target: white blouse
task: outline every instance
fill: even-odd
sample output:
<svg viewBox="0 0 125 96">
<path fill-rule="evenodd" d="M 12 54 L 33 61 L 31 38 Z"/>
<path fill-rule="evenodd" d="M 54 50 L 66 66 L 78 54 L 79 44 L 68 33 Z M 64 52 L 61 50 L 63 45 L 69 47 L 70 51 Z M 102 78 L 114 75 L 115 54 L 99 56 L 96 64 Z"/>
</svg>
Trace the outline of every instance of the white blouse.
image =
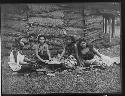
<svg viewBox="0 0 125 96">
<path fill-rule="evenodd" d="M 22 63 L 24 59 L 24 55 L 21 55 L 18 51 L 17 58 L 17 62 L 15 62 L 15 57 L 14 59 L 13 50 L 10 54 L 9 58 L 10 60 L 8 63 L 10 67 L 13 71 L 19 71 L 20 70 L 22 65 L 20 65 L 21 61 Z"/>
</svg>

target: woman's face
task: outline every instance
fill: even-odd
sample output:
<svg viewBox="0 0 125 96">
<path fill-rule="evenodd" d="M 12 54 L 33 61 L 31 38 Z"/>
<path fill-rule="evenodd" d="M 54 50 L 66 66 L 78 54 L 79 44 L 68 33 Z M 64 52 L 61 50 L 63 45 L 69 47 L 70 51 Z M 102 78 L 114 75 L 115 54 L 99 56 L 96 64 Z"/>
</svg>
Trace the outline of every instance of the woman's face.
<svg viewBox="0 0 125 96">
<path fill-rule="evenodd" d="M 32 36 L 28 39 L 33 40 L 35 38 Z"/>
<path fill-rule="evenodd" d="M 28 42 L 27 38 L 23 38 L 19 41 L 22 42 L 27 43 Z"/>
<path fill-rule="evenodd" d="M 80 45 L 83 49 L 84 48 L 86 47 L 86 42 L 82 41 Z"/>
<path fill-rule="evenodd" d="M 40 43 L 44 43 L 45 42 L 45 38 L 44 37 L 40 37 L 39 40 Z"/>
</svg>

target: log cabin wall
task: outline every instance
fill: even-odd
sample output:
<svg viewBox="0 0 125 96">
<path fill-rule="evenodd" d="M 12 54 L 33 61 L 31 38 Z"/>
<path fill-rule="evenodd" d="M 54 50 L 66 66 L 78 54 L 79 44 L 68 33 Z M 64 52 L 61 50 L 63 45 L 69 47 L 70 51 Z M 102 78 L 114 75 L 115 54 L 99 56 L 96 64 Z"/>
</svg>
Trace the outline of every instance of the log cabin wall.
<svg viewBox="0 0 125 96">
<path fill-rule="evenodd" d="M 29 5 L 31 9 L 36 13 L 34 14 L 32 14 L 29 18 L 29 23 L 33 23 L 35 22 L 39 23 L 40 27 L 39 29 L 42 29 L 37 33 L 52 34 L 56 34 L 54 35 L 61 34 L 74 35 L 78 35 L 78 34 L 83 32 L 83 17 L 81 13 L 83 11 L 68 9 L 70 8 L 60 7 L 59 6 L 52 4 L 54 5 L 50 4 L 45 5 L 47 4 L 43 5 L 45 4 L 41 5 Z M 36 29 L 32 30 L 35 31 L 35 30 Z"/>
<path fill-rule="evenodd" d="M 89 42 L 93 42 L 96 41 L 96 43 L 103 42 L 108 42 L 109 40 L 109 35 L 108 37 L 109 34 L 104 33 L 104 27 L 103 29 L 104 24 L 103 17 L 102 15 L 87 15 L 89 16 L 85 16 L 85 29 L 84 27 L 85 30 L 84 35 L 85 33 L 85 37 Z"/>
<path fill-rule="evenodd" d="M 19 10 L 18 7 L 19 6 L 11 5 L 2 6 L 2 44 L 2 49 L 6 51 L 3 52 L 4 55 L 9 55 L 8 53 L 11 47 L 12 47 L 12 43 L 14 43 L 15 39 L 21 35 L 27 35 L 27 33 L 34 33 L 38 35 L 39 34 L 52 34 L 56 35 L 61 34 L 74 35 L 78 35 L 83 33 L 83 26 L 82 22 L 83 18 L 81 12 L 83 11 L 69 9 L 69 8 L 62 7 L 52 4 L 33 4 L 28 5 L 29 10 L 24 10 L 27 11 L 23 13 L 22 11 L 24 11 L 23 8 L 26 7 L 27 9 L 27 5 L 23 5 Z M 33 27 L 28 27 L 29 25 L 30 23 L 32 26 Z M 9 39 L 6 39 L 7 38 Z"/>
<path fill-rule="evenodd" d="M 85 17 L 85 21 L 86 29 L 85 27 L 86 31 L 85 37 L 88 39 L 92 40 L 99 39 L 101 35 L 103 32 L 103 17 L 102 16 L 90 15 L 91 16 L 87 16 Z"/>
<path fill-rule="evenodd" d="M 94 15 L 90 16 L 87 14 L 82 12 L 85 10 L 81 9 L 74 9 L 60 6 L 53 4 L 28 4 L 26 5 L 12 5 L 2 6 L 2 17 L 1 21 L 2 27 L 2 49 L 5 49 L 5 55 L 7 51 L 8 52 L 11 47 L 13 42 L 14 42 L 15 38 L 19 37 L 19 35 L 26 35 L 27 33 L 46 34 L 54 34 L 56 35 L 61 34 L 74 35 L 77 37 L 86 37 L 88 40 L 89 41 L 103 37 L 104 37 L 105 34 L 101 34 L 103 33 L 103 20 L 102 16 Z M 32 24 L 32 27 L 28 28 L 28 23 Z M 106 38 L 108 37 L 106 36 L 105 36 Z"/>
</svg>

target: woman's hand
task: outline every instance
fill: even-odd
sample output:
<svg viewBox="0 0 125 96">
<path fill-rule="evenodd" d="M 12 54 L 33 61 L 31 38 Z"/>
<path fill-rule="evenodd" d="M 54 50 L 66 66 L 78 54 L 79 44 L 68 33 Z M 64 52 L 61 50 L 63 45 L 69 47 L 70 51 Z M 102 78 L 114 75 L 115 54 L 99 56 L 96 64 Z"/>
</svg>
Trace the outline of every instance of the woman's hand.
<svg viewBox="0 0 125 96">
<path fill-rule="evenodd" d="M 100 60 L 103 60 L 104 57 L 101 53 L 100 56 Z"/>
<path fill-rule="evenodd" d="M 45 63 L 49 63 L 51 61 L 47 60 L 44 60 Z"/>
<path fill-rule="evenodd" d="M 49 61 L 52 61 L 52 59 L 53 58 L 49 57 Z"/>
</svg>

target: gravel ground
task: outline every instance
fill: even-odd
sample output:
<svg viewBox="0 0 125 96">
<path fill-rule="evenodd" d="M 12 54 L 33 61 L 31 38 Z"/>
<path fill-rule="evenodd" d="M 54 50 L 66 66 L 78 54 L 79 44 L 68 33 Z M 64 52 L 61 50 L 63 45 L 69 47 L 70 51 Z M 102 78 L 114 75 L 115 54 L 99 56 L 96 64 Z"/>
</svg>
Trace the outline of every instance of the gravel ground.
<svg viewBox="0 0 125 96">
<path fill-rule="evenodd" d="M 5 94 L 37 94 L 56 93 L 120 93 L 121 91 L 121 82 L 120 71 L 120 67 L 116 65 L 112 66 L 113 67 L 108 67 L 104 70 L 98 70 L 84 71 L 83 70 L 81 74 L 78 74 L 77 70 L 75 70 L 72 72 L 62 71 L 64 72 L 59 73 L 57 72 L 55 76 L 55 77 L 44 75 L 41 73 L 37 73 L 39 74 L 32 73 L 31 76 L 24 75 L 12 75 L 12 72 L 7 64 L 8 59 L 6 58 L 8 57 L 4 57 L 2 60 L 2 93 Z M 120 56 L 120 46 L 118 45 L 107 49 L 100 49 L 100 52 L 104 54 L 112 57 L 116 56 Z"/>
</svg>

